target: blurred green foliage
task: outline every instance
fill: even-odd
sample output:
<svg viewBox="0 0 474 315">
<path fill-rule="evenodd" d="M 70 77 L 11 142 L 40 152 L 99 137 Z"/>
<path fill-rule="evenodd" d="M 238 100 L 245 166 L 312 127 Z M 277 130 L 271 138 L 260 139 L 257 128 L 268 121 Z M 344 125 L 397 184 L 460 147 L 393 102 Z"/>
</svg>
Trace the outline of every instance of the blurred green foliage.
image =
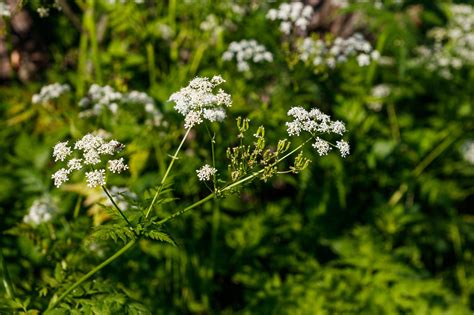
<svg viewBox="0 0 474 315">
<path fill-rule="evenodd" d="M 14 78 L 0 85 L 0 225 L 2 254 L 0 312 L 46 310 L 49 300 L 116 251 L 124 242 L 90 238 L 97 225 L 108 226 L 108 214 L 86 202 L 93 192 L 78 184 L 55 190 L 50 179 L 54 167 L 50 152 L 55 143 L 102 128 L 126 145 L 131 175 L 116 178 L 114 184 L 129 187 L 141 197 L 150 198 L 150 190 L 156 187 L 183 132 L 181 119 L 166 99 L 195 76 L 220 74 L 228 81 L 224 88 L 234 96 L 229 117 L 248 116 L 255 128 L 263 124 L 271 142 L 287 137 L 284 125 L 287 110 L 295 105 L 316 106 L 345 122 L 350 135 L 351 155 L 345 160 L 333 154 L 320 159 L 310 147 L 307 153 L 313 162 L 308 170 L 297 175 L 283 175 L 272 181 L 252 184 L 238 195 L 207 204 L 165 225 L 164 237 L 172 236 L 169 243 L 145 240 L 72 292 L 58 307 L 46 314 L 437 314 L 470 314 L 474 308 L 474 215 L 474 166 L 463 158 L 462 145 L 473 138 L 474 69 L 471 64 L 461 67 L 448 80 L 416 63 L 416 46 L 429 43 L 428 30 L 447 24 L 449 1 L 406 1 L 401 5 L 376 9 L 371 5 L 357 5 L 337 14 L 363 14 L 365 22 L 356 28 L 363 31 L 389 63 L 360 67 L 353 61 L 324 73 L 316 73 L 300 63 L 294 64 L 275 23 L 265 19 L 266 11 L 277 4 L 264 1 L 148 1 L 113 5 L 105 1 L 67 1 L 69 10 L 50 9 L 50 16 L 42 19 L 35 12 L 41 1 L 28 1 L 23 9 L 33 17 L 34 33 L 48 57 L 48 65 L 26 83 Z M 92 83 L 112 85 L 117 91 L 143 90 L 155 99 L 169 126 L 149 127 L 134 114 L 111 115 L 106 113 L 94 119 L 78 119 L 78 102 Z M 158 209 L 162 217 L 206 195 L 206 188 L 196 179 L 195 170 L 211 158 L 207 129 L 199 127 L 193 131 L 173 174 L 172 200 Z M 230 41 L 255 38 L 275 55 L 272 65 L 255 65 L 252 72 L 242 73 L 221 58 Z M 61 212 L 53 221 L 34 228 L 21 222 L 33 201 L 44 194 L 51 194 Z M 216 135 L 217 168 L 226 169 L 225 148 L 234 144 L 237 135 L 232 118 L 222 124 L 209 126 Z M 44 106 L 31 104 L 31 97 L 46 82 L 70 83 L 74 92 Z M 389 84 L 392 91 L 378 112 L 370 109 L 374 85 Z M 211 14 L 217 25 L 208 31 L 199 27 Z M 21 38 L 6 23 L 7 38 Z M 81 29 L 74 28 L 73 19 L 79 19 Z M 244 13 L 235 13 L 237 4 Z"/>
</svg>

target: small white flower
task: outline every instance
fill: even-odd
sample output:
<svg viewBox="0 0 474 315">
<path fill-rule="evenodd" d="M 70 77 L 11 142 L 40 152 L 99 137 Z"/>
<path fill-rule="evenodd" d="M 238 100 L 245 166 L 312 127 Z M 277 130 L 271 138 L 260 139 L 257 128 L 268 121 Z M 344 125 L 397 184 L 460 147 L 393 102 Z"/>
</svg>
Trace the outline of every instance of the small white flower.
<svg viewBox="0 0 474 315">
<path fill-rule="evenodd" d="M 53 174 L 51 178 L 54 179 L 54 184 L 58 189 L 65 181 L 66 183 L 69 179 L 68 174 L 69 176 L 70 171 L 64 168 L 61 168 Z"/>
<path fill-rule="evenodd" d="M 347 157 L 350 153 L 350 147 L 348 143 L 346 141 L 342 140 L 336 142 L 336 146 L 339 150 L 341 155 L 343 158 Z"/>
<path fill-rule="evenodd" d="M 289 35 L 291 31 L 291 23 L 289 22 L 283 22 L 280 24 L 280 28 L 281 32 L 287 35 Z"/>
<path fill-rule="evenodd" d="M 47 195 L 42 197 L 35 200 L 31 206 L 27 215 L 23 219 L 24 223 L 36 226 L 41 224 L 52 220 L 54 215 L 58 212 L 58 210 L 52 199 Z"/>
<path fill-rule="evenodd" d="M 203 166 L 200 169 L 196 170 L 198 178 L 201 181 L 207 181 L 211 180 L 211 177 L 215 175 L 217 173 L 217 169 L 214 168 L 207 164 Z"/>
<path fill-rule="evenodd" d="M 226 116 L 226 114 L 224 110 L 222 109 L 204 109 L 203 116 L 206 119 L 212 122 L 219 121 L 219 122 L 224 120 Z"/>
<path fill-rule="evenodd" d="M 0 16 L 5 17 L 10 17 L 11 15 L 10 9 L 10 5 L 3 2 L 0 2 Z"/>
<path fill-rule="evenodd" d="M 185 117 L 185 122 L 184 126 L 186 130 L 187 129 L 199 124 L 203 122 L 202 116 L 201 112 L 197 111 L 190 111 Z"/>
<path fill-rule="evenodd" d="M 461 148 L 461 151 L 464 159 L 471 164 L 474 164 L 474 142 L 473 140 L 469 140 L 464 143 Z"/>
<path fill-rule="evenodd" d="M 316 142 L 312 145 L 317 151 L 320 156 L 322 156 L 327 155 L 331 148 L 328 142 L 318 137 L 316 138 Z"/>
<path fill-rule="evenodd" d="M 42 7 L 38 7 L 40 8 L 37 8 L 37 12 L 41 18 L 43 18 L 49 16 L 49 8 Z"/>
<path fill-rule="evenodd" d="M 270 20 L 280 20 L 280 29 L 284 34 L 289 35 L 294 27 L 295 28 L 305 31 L 311 20 L 313 12 L 313 8 L 309 5 L 305 5 L 301 2 L 293 2 L 289 3 L 281 3 L 278 9 L 271 9 L 266 13 L 266 18 Z"/>
<path fill-rule="evenodd" d="M 105 171 L 104 169 L 98 169 L 100 170 L 95 170 L 90 172 L 86 172 L 85 174 L 86 176 L 87 186 L 93 188 L 98 186 L 102 186 L 106 184 Z"/>
<path fill-rule="evenodd" d="M 357 56 L 357 61 L 359 66 L 362 67 L 370 65 L 370 56 L 366 54 L 361 54 Z"/>
<path fill-rule="evenodd" d="M 98 149 L 98 153 L 101 154 L 105 154 L 112 155 L 119 151 L 123 149 L 123 145 L 119 142 L 115 140 L 114 140 L 109 141 L 109 142 L 101 144 L 101 145 Z"/>
<path fill-rule="evenodd" d="M 331 125 L 332 132 L 337 134 L 342 135 L 346 132 L 345 124 L 343 122 L 339 121 L 334 121 L 336 122 L 332 122 Z"/>
<path fill-rule="evenodd" d="M 291 122 L 286 122 L 287 130 L 289 136 L 299 136 L 301 132 L 301 125 L 298 121 L 295 121 Z"/>
<path fill-rule="evenodd" d="M 108 161 L 109 164 L 108 169 L 113 173 L 120 173 L 125 170 L 129 169 L 128 165 L 125 164 L 123 158 L 119 158 L 121 159 L 111 160 Z"/>
<path fill-rule="evenodd" d="M 71 149 L 68 145 L 68 141 L 64 142 L 61 142 L 55 145 L 53 151 L 53 157 L 55 158 L 55 162 L 59 161 L 58 160 L 62 161 L 71 154 L 72 150 Z"/>
<path fill-rule="evenodd" d="M 87 150 L 89 151 L 85 151 L 83 155 L 84 157 L 84 163 L 90 165 L 95 165 L 101 162 L 100 155 L 96 150 Z"/>
<path fill-rule="evenodd" d="M 78 170 L 82 169 L 82 159 L 72 158 L 74 159 L 69 160 L 67 164 L 67 165 L 69 172 L 72 172 L 74 170 Z"/>
</svg>

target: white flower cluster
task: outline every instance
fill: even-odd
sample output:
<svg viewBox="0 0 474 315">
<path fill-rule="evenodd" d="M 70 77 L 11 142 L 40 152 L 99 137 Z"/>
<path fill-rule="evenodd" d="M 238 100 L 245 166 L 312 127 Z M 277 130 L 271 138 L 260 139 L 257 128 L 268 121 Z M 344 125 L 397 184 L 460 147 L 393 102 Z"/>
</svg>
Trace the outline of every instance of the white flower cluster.
<svg viewBox="0 0 474 315">
<path fill-rule="evenodd" d="M 37 8 L 37 10 L 38 15 L 42 18 L 47 17 L 48 17 L 50 12 L 49 8 L 45 7 L 41 7 Z"/>
<path fill-rule="evenodd" d="M 94 83 L 89 89 L 87 96 L 83 98 L 79 101 L 79 106 L 85 109 L 78 116 L 83 118 L 88 117 L 99 116 L 104 110 L 108 110 L 113 114 L 117 114 L 120 108 L 127 104 L 142 106 L 147 119 L 145 123 L 154 126 L 159 126 L 163 124 L 163 115 L 156 107 L 154 100 L 150 96 L 143 92 L 133 91 L 126 93 L 121 93 L 109 86 L 100 86 Z"/>
<path fill-rule="evenodd" d="M 200 23 L 200 28 L 201 30 L 206 32 L 213 31 L 218 28 L 220 27 L 217 19 L 215 15 L 211 14 L 207 16 L 205 20 Z"/>
<path fill-rule="evenodd" d="M 371 95 L 368 104 L 367 104 L 370 109 L 377 112 L 381 110 L 383 105 L 384 99 L 388 97 L 391 93 L 391 89 L 392 90 L 390 86 L 386 84 L 380 84 L 375 86 L 374 86 L 371 91 Z"/>
<path fill-rule="evenodd" d="M 87 96 L 83 98 L 79 101 L 79 106 L 83 108 L 90 108 L 85 110 L 80 113 L 80 117 L 98 116 L 103 110 L 105 108 L 109 110 L 114 114 L 116 114 L 118 110 L 118 104 L 122 97 L 122 93 L 115 91 L 112 87 L 108 86 L 101 86 L 94 84 L 90 86 Z"/>
<path fill-rule="evenodd" d="M 76 170 L 80 170 L 85 166 L 91 166 L 91 171 L 85 173 L 88 186 L 93 187 L 105 185 L 106 181 L 105 169 L 101 168 L 96 170 L 92 169 L 92 167 L 102 162 L 102 156 L 107 155 L 112 156 L 121 151 L 125 147 L 121 143 L 115 140 L 106 141 L 103 137 L 91 134 L 87 134 L 75 143 L 73 148 L 68 145 L 68 141 L 56 144 L 53 150 L 53 156 L 56 162 L 63 161 L 71 155 L 73 151 L 77 152 L 78 157 L 71 158 L 67 163 L 67 168 L 61 168 L 52 175 L 55 187 L 60 187 L 63 183 L 68 181 L 71 173 Z M 121 173 L 129 168 L 125 163 L 123 158 L 113 159 L 107 161 L 109 171 L 113 173 Z"/>
<path fill-rule="evenodd" d="M 301 2 L 293 2 L 289 3 L 282 3 L 278 9 L 270 9 L 267 13 L 266 17 L 270 20 L 280 20 L 280 31 L 285 34 L 288 35 L 294 30 L 306 31 L 307 27 L 310 23 L 313 12 L 313 8 L 309 5 L 305 5 Z"/>
<path fill-rule="evenodd" d="M 445 28 L 438 27 L 429 31 L 428 36 L 434 40 L 433 47 L 421 46 L 417 48 L 418 57 L 413 62 L 412 66 L 425 65 L 428 70 L 432 71 L 436 71 L 444 78 L 449 80 L 452 76 L 452 69 L 456 70 L 466 66 L 474 65 L 474 7 L 467 4 L 452 4 L 450 7 L 451 18 Z"/>
<path fill-rule="evenodd" d="M 128 200 L 133 199 L 131 200 L 135 200 L 137 199 L 137 195 L 129 190 L 127 187 L 121 187 L 114 186 L 110 187 L 109 192 L 118 206 L 122 211 L 126 211 L 130 206 Z M 103 191 L 103 197 L 105 200 L 104 205 L 111 207 L 113 206 L 112 202 L 110 200 L 107 195 Z"/>
<path fill-rule="evenodd" d="M 208 181 L 217 173 L 217 169 L 214 168 L 207 164 L 203 166 L 200 169 L 196 170 L 199 181 Z"/>
<path fill-rule="evenodd" d="M 210 79 L 206 77 L 197 77 L 190 81 L 189 85 L 172 94 L 168 100 L 175 103 L 174 109 L 179 113 L 185 117 L 185 128 L 188 129 L 203 122 L 203 118 L 212 122 L 217 121 L 222 121 L 226 116 L 225 107 L 230 107 L 232 104 L 231 96 L 220 88 L 215 94 L 213 89 L 226 81 L 220 76 L 215 76 Z"/>
<path fill-rule="evenodd" d="M 468 140 L 470 141 L 466 141 L 462 146 L 461 151 L 464 159 L 471 164 L 473 164 L 474 166 L 474 140 Z"/>
<path fill-rule="evenodd" d="M 369 4 L 373 6 L 373 7 L 377 9 L 381 9 L 385 6 L 381 0 L 352 0 L 352 4 Z M 350 6 L 351 3 L 347 0 L 333 0 L 331 1 L 332 5 L 333 5 L 338 7 L 344 9 Z M 402 0 L 393 0 L 393 4 L 397 4 L 398 5 L 402 4 Z"/>
<path fill-rule="evenodd" d="M 2 2 L 0 2 L 0 16 L 5 17 L 9 17 L 11 16 L 10 5 L 6 3 Z"/>
<path fill-rule="evenodd" d="M 23 222 L 35 226 L 39 225 L 43 223 L 51 221 L 56 213 L 59 211 L 52 199 L 48 194 L 44 196 L 39 198 L 35 200 L 31 206 L 27 215 L 23 218 Z"/>
<path fill-rule="evenodd" d="M 123 98 L 123 102 L 130 104 L 134 104 L 143 106 L 145 112 L 147 117 L 146 124 L 154 126 L 158 126 L 165 125 L 162 114 L 157 108 L 153 99 L 147 94 L 143 92 L 136 91 L 132 91 L 125 94 Z"/>
<path fill-rule="evenodd" d="M 360 67 L 368 66 L 371 62 L 379 59 L 380 55 L 378 51 L 373 49 L 372 45 L 366 40 L 363 35 L 359 33 L 355 33 L 355 34 L 346 39 L 338 37 L 333 41 L 325 41 L 308 37 L 297 43 L 297 49 L 300 60 L 316 68 L 324 67 L 335 68 L 337 64 L 343 63 L 347 62 L 350 58 L 355 57 L 357 62 Z"/>
<path fill-rule="evenodd" d="M 67 84 L 54 83 L 49 85 L 42 87 L 39 93 L 32 96 L 32 103 L 35 104 L 43 104 L 58 98 L 65 93 L 70 91 L 70 86 Z"/>
<path fill-rule="evenodd" d="M 273 55 L 266 50 L 265 46 L 261 45 L 256 40 L 250 39 L 252 40 L 242 40 L 238 42 L 231 42 L 227 50 L 222 57 L 224 61 L 231 61 L 234 57 L 237 62 L 237 67 L 238 71 L 243 72 L 248 71 L 250 68 L 248 61 L 252 61 L 255 63 L 259 63 L 264 61 L 271 62 L 273 61 Z"/>
<path fill-rule="evenodd" d="M 286 122 L 287 130 L 289 136 L 299 136 L 304 131 L 308 132 L 312 135 L 319 134 L 336 134 L 341 136 L 347 131 L 344 123 L 340 121 L 332 121 L 330 116 L 322 112 L 318 109 L 314 108 L 309 111 L 306 110 L 302 107 L 293 107 L 287 112 L 288 116 L 292 117 L 294 121 Z M 337 141 L 335 145 L 323 139 L 316 137 L 316 142 L 312 145 L 317 151 L 320 156 L 327 155 L 331 148 L 335 147 L 339 150 L 342 157 L 348 156 L 350 152 L 349 144 L 343 140 Z"/>
</svg>

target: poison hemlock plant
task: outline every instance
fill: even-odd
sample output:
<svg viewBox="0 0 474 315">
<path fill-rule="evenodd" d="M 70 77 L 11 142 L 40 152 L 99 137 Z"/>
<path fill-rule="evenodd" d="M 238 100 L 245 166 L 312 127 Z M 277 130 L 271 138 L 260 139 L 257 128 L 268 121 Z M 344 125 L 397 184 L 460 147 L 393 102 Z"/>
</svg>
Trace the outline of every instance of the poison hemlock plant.
<svg viewBox="0 0 474 315">
<path fill-rule="evenodd" d="M 195 175 L 211 190 L 209 195 L 164 218 L 156 215 L 158 209 L 170 200 L 166 195 L 171 187 L 167 180 L 170 175 L 181 150 L 191 131 L 206 120 L 210 122 L 221 122 L 227 117 L 225 109 L 232 105 L 231 96 L 222 89 L 215 89 L 226 81 L 220 75 L 211 78 L 198 77 L 190 81 L 189 85 L 171 95 L 170 100 L 175 103 L 175 110 L 184 116 L 184 135 L 171 159 L 153 198 L 134 203 L 140 206 L 130 207 L 125 211 L 117 195 L 111 193 L 107 187 L 108 177 L 128 170 L 129 166 L 125 162 L 124 157 L 114 157 L 126 147 L 116 140 L 107 140 L 98 135 L 88 134 L 70 146 L 69 141 L 61 142 L 55 145 L 53 152 L 54 160 L 67 164 L 52 175 L 55 186 L 59 187 L 70 179 L 74 171 L 84 171 L 87 184 L 90 188 L 101 187 L 115 210 L 109 214 L 115 218 L 113 222 L 96 228 L 91 237 L 101 240 L 111 239 L 115 241 L 121 240 L 126 244 L 101 264 L 78 279 L 74 283 L 53 295 L 49 305 L 50 310 L 55 308 L 70 296 L 71 292 L 84 283 L 96 273 L 134 246 L 139 239 L 149 239 L 174 244 L 173 238 L 164 229 L 164 224 L 212 200 L 224 198 L 240 190 L 242 186 L 256 179 L 267 180 L 276 175 L 284 173 L 297 173 L 305 169 L 311 161 L 303 155 L 303 146 L 314 140 L 313 146 L 321 156 L 326 155 L 333 146 L 338 149 L 342 157 L 349 155 L 349 144 L 342 139 L 334 144 L 328 140 L 321 139 L 334 134 L 341 136 L 346 132 L 344 123 L 331 120 L 329 116 L 314 108 L 308 111 L 301 107 L 294 107 L 287 113 L 293 120 L 286 123 L 289 136 L 308 136 L 297 146 L 291 149 L 291 142 L 286 139 L 279 140 L 276 146 L 267 146 L 265 138 L 265 128 L 261 125 L 252 137 L 252 144 L 246 144 L 247 132 L 250 128 L 249 119 L 237 118 L 237 146 L 227 148 L 226 155 L 229 162 L 227 181 L 222 170 L 216 169 L 215 142 L 214 137 L 210 138 L 212 151 L 212 165 L 206 164 L 197 170 Z M 283 162 L 293 156 L 295 156 L 293 164 L 289 169 L 281 169 Z"/>
</svg>

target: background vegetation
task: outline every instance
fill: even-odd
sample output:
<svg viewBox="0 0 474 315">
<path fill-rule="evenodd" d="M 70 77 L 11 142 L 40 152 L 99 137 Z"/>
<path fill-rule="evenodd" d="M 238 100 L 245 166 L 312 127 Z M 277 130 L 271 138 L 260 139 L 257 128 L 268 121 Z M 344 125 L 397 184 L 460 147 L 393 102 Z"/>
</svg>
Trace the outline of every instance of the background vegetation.
<svg viewBox="0 0 474 315">
<path fill-rule="evenodd" d="M 93 230 L 109 223 L 110 215 L 97 202 L 105 202 L 100 192 L 75 182 L 55 190 L 50 176 L 55 170 L 51 156 L 52 148 L 57 142 L 102 128 L 126 145 L 130 174 L 115 178 L 114 186 L 127 186 L 139 197 L 149 197 L 149 190 L 158 184 L 170 155 L 183 135 L 182 121 L 167 98 L 194 77 L 221 74 L 227 81 L 224 88 L 234 97 L 225 123 L 211 126 L 216 135 L 217 166 L 225 170 L 225 148 L 236 141 L 235 117 L 250 117 L 253 129 L 264 123 L 269 140 L 286 139 L 286 113 L 292 106 L 319 107 L 347 124 L 352 154 L 344 160 L 334 153 L 320 158 L 312 148 L 306 149 L 313 162 L 307 171 L 253 184 L 216 205 L 211 202 L 164 226 L 177 245 L 141 239 L 138 245 L 72 292 L 51 314 L 341 314 L 470 314 L 474 308 L 473 126 L 474 58 L 462 58 L 460 67 L 443 66 L 442 57 L 452 61 L 459 49 L 452 37 L 438 42 L 430 34 L 434 28 L 448 29 L 456 20 L 453 4 L 469 6 L 468 1 L 358 1 L 344 7 L 341 1 L 308 1 L 315 13 L 305 33 L 286 36 L 279 31 L 279 22 L 265 18 L 269 9 L 279 7 L 276 1 L 118 1 L 56 1 L 61 9 L 47 1 L 10 1 L 11 15 L 0 20 L 0 124 L 0 247 L 2 252 L 0 313 L 16 310 L 33 313 L 46 310 L 49 300 L 120 248 L 122 240 L 101 240 L 90 236 Z M 381 54 L 380 60 L 361 67 L 354 58 L 333 68 L 317 69 L 298 60 L 297 37 L 349 37 L 359 31 Z M 202 128 L 192 131 L 173 175 L 173 199 L 159 210 L 168 215 L 207 194 L 207 188 L 197 180 L 195 169 L 211 159 L 208 133 Z M 116 114 L 107 111 L 94 118 L 79 118 L 79 102 L 93 84 L 108 85 L 123 93 L 136 90 L 150 94 L 163 116 L 159 126 L 146 124 L 143 113 L 131 106 Z M 250 71 L 240 72 L 234 62 L 221 59 L 231 42 L 254 38 L 273 54 L 272 63 L 250 63 Z M 22 222 L 34 201 L 48 195 L 59 211 L 52 221 L 36 226 Z M 44 104 L 32 104 L 31 98 L 43 85 L 55 82 L 70 84 L 71 92 Z M 419 50 L 420 45 L 439 51 L 424 59 Z M 474 36 L 474 25 L 465 20 L 466 36 Z M 374 94 L 374 87 L 385 86 L 386 93 Z M 48 16 L 41 17 L 39 8 L 48 9 Z"/>
</svg>

